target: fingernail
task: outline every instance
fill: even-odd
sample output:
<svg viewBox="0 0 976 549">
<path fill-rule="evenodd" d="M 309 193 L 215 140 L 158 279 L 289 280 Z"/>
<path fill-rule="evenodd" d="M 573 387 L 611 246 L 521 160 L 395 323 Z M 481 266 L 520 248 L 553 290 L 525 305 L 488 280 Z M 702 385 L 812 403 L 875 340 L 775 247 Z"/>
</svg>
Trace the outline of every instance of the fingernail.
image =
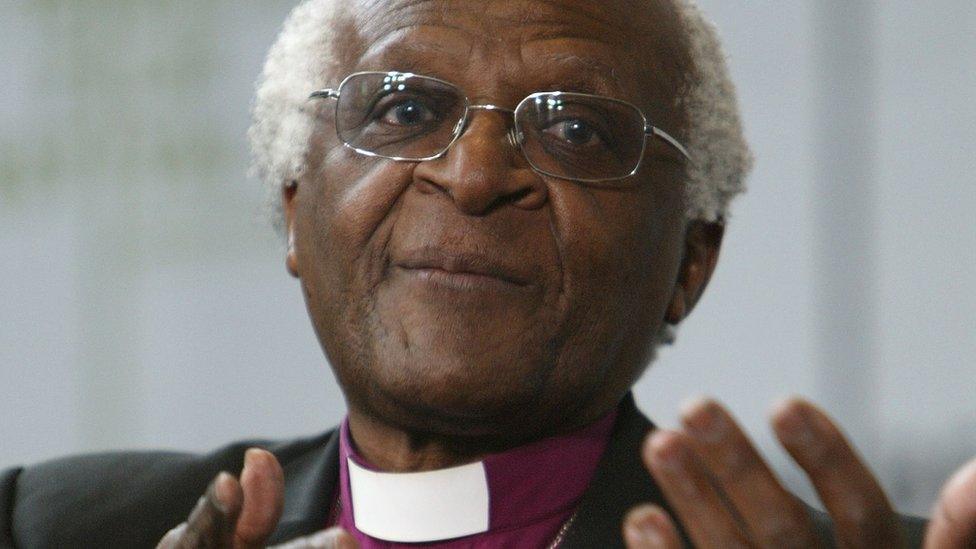
<svg viewBox="0 0 976 549">
<path fill-rule="evenodd" d="M 673 432 L 660 430 L 652 434 L 648 444 L 652 459 L 665 469 L 671 471 L 677 471 L 683 469 L 686 453 L 682 442 L 676 438 L 679 436 Z"/>
<path fill-rule="evenodd" d="M 784 441 L 798 446 L 809 447 L 817 440 L 814 429 L 805 413 L 798 409 L 789 402 L 785 402 L 778 405 L 778 409 L 783 411 L 777 413 L 778 422 L 783 431 L 782 434 Z"/>
<path fill-rule="evenodd" d="M 205 495 L 198 498 L 197 502 L 193 509 L 191 513 L 192 514 L 198 511 L 202 508 L 207 505 L 208 499 L 211 499 L 206 495 Z M 208 492 L 210 489 L 208 486 Z"/>
<path fill-rule="evenodd" d="M 224 508 L 217 493 L 217 482 L 219 478 L 219 474 L 209 483 L 204 496 L 202 496 L 199 503 L 208 504 L 208 503 L 216 507 L 219 511 L 223 512 Z"/>
<path fill-rule="evenodd" d="M 226 512 L 227 508 L 227 503 L 230 499 L 231 495 L 228 490 L 228 479 L 232 478 L 230 474 L 222 471 L 217 476 L 211 483 L 212 493 L 214 497 L 212 498 L 219 511 Z"/>
<path fill-rule="evenodd" d="M 663 538 L 653 523 L 647 521 L 647 516 L 634 523 L 628 524 L 625 530 L 628 545 L 634 547 L 659 546 L 663 545 Z"/>
<path fill-rule="evenodd" d="M 726 435 L 728 431 L 727 425 L 715 402 L 709 399 L 699 398 L 683 404 L 681 413 L 684 424 L 692 434 L 706 442 L 713 443 L 721 441 Z"/>
<path fill-rule="evenodd" d="M 255 448 L 250 448 L 245 451 L 244 458 L 244 463 L 243 468 L 246 469 L 254 466 L 254 461 L 258 452 Z"/>
</svg>

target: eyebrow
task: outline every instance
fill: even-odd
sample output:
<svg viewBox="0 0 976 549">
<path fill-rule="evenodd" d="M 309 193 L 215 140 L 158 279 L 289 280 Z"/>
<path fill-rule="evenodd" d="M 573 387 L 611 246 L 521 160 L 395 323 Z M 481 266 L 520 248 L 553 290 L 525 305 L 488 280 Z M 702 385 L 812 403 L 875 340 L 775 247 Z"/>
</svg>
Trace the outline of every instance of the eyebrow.
<svg viewBox="0 0 976 549">
<path fill-rule="evenodd" d="M 393 71 L 437 77 L 451 81 L 451 74 L 442 74 L 434 68 L 438 63 L 431 64 L 430 59 L 433 55 L 442 59 L 451 59 L 460 57 L 457 51 L 449 48 L 427 45 L 420 45 L 413 43 L 400 45 L 394 50 L 389 49 L 377 51 L 372 55 L 364 56 L 356 66 L 355 71 L 372 70 Z"/>
<path fill-rule="evenodd" d="M 570 91 L 597 94 L 611 94 L 620 90 L 623 86 L 616 69 L 612 66 L 592 58 L 584 57 L 576 54 L 556 52 L 532 57 L 532 63 L 545 67 L 552 71 L 554 66 L 559 68 L 553 71 L 559 75 L 549 86 L 560 91 Z M 566 73 L 567 69 L 571 72 Z"/>
<path fill-rule="evenodd" d="M 431 55 L 446 56 L 462 58 L 464 56 L 455 49 L 442 46 L 436 43 L 433 44 L 423 43 L 408 42 L 397 45 L 394 52 L 388 48 L 374 58 L 386 58 L 389 54 L 394 53 L 399 57 L 404 56 L 412 63 L 416 63 L 418 59 Z"/>
<path fill-rule="evenodd" d="M 395 55 L 397 59 L 397 70 L 410 71 L 424 68 L 424 59 L 434 56 L 463 59 L 471 52 L 462 52 L 455 48 L 435 42 L 418 42 L 411 40 L 403 40 L 404 35 L 414 32 L 420 32 L 424 27 L 405 25 L 394 28 L 388 32 L 385 37 L 372 43 L 359 59 L 359 65 L 366 63 L 386 63 L 391 55 Z M 464 30 L 456 27 L 445 26 L 457 30 Z"/>
</svg>

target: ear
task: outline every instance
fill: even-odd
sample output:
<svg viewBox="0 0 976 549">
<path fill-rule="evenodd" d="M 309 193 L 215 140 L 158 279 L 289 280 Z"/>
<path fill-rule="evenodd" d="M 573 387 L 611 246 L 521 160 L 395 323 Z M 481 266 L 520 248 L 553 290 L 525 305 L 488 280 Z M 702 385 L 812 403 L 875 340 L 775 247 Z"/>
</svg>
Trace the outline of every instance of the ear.
<svg viewBox="0 0 976 549">
<path fill-rule="evenodd" d="M 686 229 L 684 254 L 671 300 L 665 315 L 665 321 L 676 326 L 692 311 L 705 289 L 715 269 L 724 233 L 724 223 L 720 222 L 711 223 L 700 221 L 691 221 Z"/>
<path fill-rule="evenodd" d="M 299 265 L 296 251 L 295 234 L 295 200 L 298 190 L 298 180 L 291 180 L 282 185 L 282 207 L 285 220 L 285 228 L 287 236 L 286 267 L 289 273 L 296 278 L 300 278 L 299 269 Z"/>
</svg>

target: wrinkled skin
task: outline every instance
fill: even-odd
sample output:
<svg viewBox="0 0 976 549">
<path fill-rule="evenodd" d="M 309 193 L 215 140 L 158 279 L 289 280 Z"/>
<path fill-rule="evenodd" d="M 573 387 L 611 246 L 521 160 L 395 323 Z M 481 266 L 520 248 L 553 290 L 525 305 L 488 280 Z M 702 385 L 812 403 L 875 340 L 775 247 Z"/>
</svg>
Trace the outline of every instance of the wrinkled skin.
<svg viewBox="0 0 976 549">
<path fill-rule="evenodd" d="M 697 241 L 688 243 L 682 188 L 683 160 L 663 143 L 651 139 L 642 169 L 622 188 L 579 184 L 538 175 L 506 140 L 510 116 L 494 112 L 477 112 L 461 139 L 440 159 L 415 164 L 370 159 L 340 146 L 331 123 L 331 105 L 323 105 L 307 172 L 284 198 L 288 229 L 295 245 L 289 260 L 301 282 L 312 321 L 349 402 L 351 427 L 364 453 L 390 469 L 408 469 L 441 466 L 530 439 L 578 428 L 614 407 L 645 366 L 653 340 L 675 299 L 691 305 L 703 287 L 721 241 L 721 229 L 690 231 Z M 636 11 L 626 3 L 492 1 L 474 10 L 454 1 L 370 3 L 348 7 L 339 22 L 339 70 L 322 82 L 335 83 L 348 73 L 365 70 L 406 70 L 450 80 L 476 102 L 512 107 L 527 94 L 542 90 L 586 91 L 628 100 L 641 107 L 656 124 L 681 137 L 686 120 L 674 104 L 686 62 L 674 18 L 665 10 Z M 520 282 L 473 289 L 427 280 L 404 265 L 432 250 L 449 255 L 475 254 Z M 433 457 L 390 459 L 391 437 L 411 448 L 434 446 Z M 655 28 L 661 32 L 645 37 L 640 28 Z"/>
<path fill-rule="evenodd" d="M 678 323 L 694 308 L 716 264 L 723 227 L 684 220 L 681 158 L 660 143 L 650 142 L 642 168 L 623 189 L 578 184 L 536 175 L 505 138 L 510 119 L 496 112 L 479 112 L 446 157 L 422 163 L 399 163 L 362 157 L 338 144 L 328 105 L 322 105 L 306 172 L 293 184 L 282 182 L 289 243 L 287 267 L 302 283 L 311 319 L 348 400 L 351 433 L 362 455 L 381 468 L 396 471 L 444 468 L 533 439 L 578 428 L 612 409 L 646 366 L 655 335 L 665 322 Z M 682 140 L 688 124 L 675 103 L 688 64 L 676 22 L 663 1 L 489 0 L 476 3 L 445 0 L 360 1 L 347 3 L 336 30 L 338 59 L 335 74 L 322 74 L 322 86 L 335 85 L 346 74 L 362 70 L 404 70 L 439 77 L 459 85 L 473 102 L 512 107 L 528 93 L 549 90 L 594 92 L 634 102 L 659 126 Z M 807 547 L 820 545 L 803 505 L 784 488 L 728 412 L 714 401 L 701 401 L 686 409 L 680 431 L 659 430 L 648 437 L 641 456 L 675 513 L 648 505 L 633 509 L 620 527 L 627 547 L 680 547 L 678 520 L 699 547 Z M 777 437 L 809 477 L 835 524 L 842 547 L 897 547 L 903 542 L 892 507 L 875 479 L 834 424 L 811 404 L 793 399 L 779 406 L 771 418 Z M 284 499 L 281 468 L 271 453 L 250 450 L 240 481 L 225 473 L 218 476 L 188 520 L 163 538 L 159 547 L 261 547 L 275 528 Z M 976 461 L 955 474 L 937 503 L 925 547 L 976 547 Z M 503 280 L 418 268 L 418 263 L 446 263 L 466 253 L 495 268 Z M 290 542 L 287 547 L 356 547 L 355 539 L 336 528 Z"/>
</svg>

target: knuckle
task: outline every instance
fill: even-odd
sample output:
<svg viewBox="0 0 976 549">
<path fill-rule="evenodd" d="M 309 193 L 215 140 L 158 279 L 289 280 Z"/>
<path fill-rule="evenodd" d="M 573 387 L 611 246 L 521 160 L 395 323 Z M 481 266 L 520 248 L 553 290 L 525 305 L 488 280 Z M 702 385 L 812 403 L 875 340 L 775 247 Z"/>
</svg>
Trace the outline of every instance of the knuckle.
<svg viewBox="0 0 976 549">
<path fill-rule="evenodd" d="M 832 429 L 829 429 L 821 432 L 812 446 L 811 465 L 814 470 L 821 471 L 831 471 L 836 470 L 838 466 L 846 464 L 850 459 L 851 455 L 845 440 L 838 432 Z"/>
<path fill-rule="evenodd" d="M 763 530 L 756 536 L 763 540 L 759 547 L 768 548 L 803 548 L 815 546 L 812 541 L 805 525 L 791 517 L 778 517 L 763 524 Z"/>
<path fill-rule="evenodd" d="M 739 535 L 734 538 L 722 541 L 719 546 L 724 547 L 730 549 L 753 549 L 754 545 L 746 537 Z"/>
<path fill-rule="evenodd" d="M 896 529 L 894 520 L 889 514 L 878 508 L 870 505 L 862 498 L 856 498 L 842 507 L 835 518 L 837 522 L 843 525 L 845 531 L 850 533 L 851 541 L 855 541 L 859 544 L 874 544 L 896 537 L 893 533 Z"/>
<path fill-rule="evenodd" d="M 754 452 L 750 451 L 750 448 L 737 443 L 722 456 L 722 466 L 715 473 L 718 480 L 723 483 L 737 482 L 743 479 L 747 479 L 754 480 L 757 474 L 761 473 L 763 469 Z"/>
</svg>

